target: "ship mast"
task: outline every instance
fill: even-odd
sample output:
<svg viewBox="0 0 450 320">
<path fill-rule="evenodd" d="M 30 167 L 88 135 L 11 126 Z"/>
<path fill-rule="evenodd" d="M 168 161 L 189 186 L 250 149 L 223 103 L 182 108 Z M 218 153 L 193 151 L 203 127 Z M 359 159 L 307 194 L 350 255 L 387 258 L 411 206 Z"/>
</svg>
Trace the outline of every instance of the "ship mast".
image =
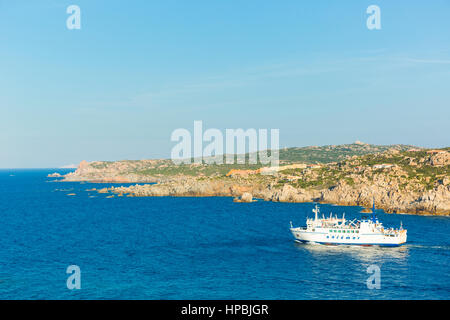
<svg viewBox="0 0 450 320">
<path fill-rule="evenodd" d="M 315 221 L 319 220 L 318 219 L 318 215 L 319 211 L 317 204 L 316 204 L 314 209 L 312 210 L 315 214 Z"/>
<path fill-rule="evenodd" d="M 373 196 L 372 203 L 373 201 L 372 216 L 372 220 L 375 224 L 376 221 L 375 208 L 375 201 Z"/>
</svg>

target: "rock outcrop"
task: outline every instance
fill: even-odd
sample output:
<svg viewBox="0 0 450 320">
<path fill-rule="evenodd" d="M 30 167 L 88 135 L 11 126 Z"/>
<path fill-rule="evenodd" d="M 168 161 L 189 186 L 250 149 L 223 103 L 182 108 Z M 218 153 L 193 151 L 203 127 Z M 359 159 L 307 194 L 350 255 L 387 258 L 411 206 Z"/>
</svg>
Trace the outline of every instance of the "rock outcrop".
<svg viewBox="0 0 450 320">
<path fill-rule="evenodd" d="M 62 177 L 61 174 L 54 172 L 56 173 L 48 174 L 47 177 L 53 178 L 57 178 Z"/>
<path fill-rule="evenodd" d="M 239 197 L 234 198 L 234 202 L 241 202 L 250 203 L 254 201 L 251 193 L 245 192 Z"/>
<path fill-rule="evenodd" d="M 430 164 L 433 166 L 443 166 L 450 165 L 450 152 L 438 152 L 430 157 Z"/>
<path fill-rule="evenodd" d="M 159 160 L 143 160 L 139 162 L 129 162 L 125 161 L 109 162 L 88 162 L 84 160 L 78 165 L 77 170 L 64 176 L 64 181 L 85 181 L 111 183 L 122 183 L 145 182 L 155 182 L 160 181 L 160 178 L 156 176 L 139 174 L 137 170 L 140 166 L 148 167 Z"/>
<path fill-rule="evenodd" d="M 270 199 L 271 201 L 284 202 L 310 202 L 319 199 L 320 195 L 320 192 L 311 190 L 308 191 L 301 188 L 295 188 L 290 185 L 285 185 L 280 189 L 274 191 Z"/>
</svg>

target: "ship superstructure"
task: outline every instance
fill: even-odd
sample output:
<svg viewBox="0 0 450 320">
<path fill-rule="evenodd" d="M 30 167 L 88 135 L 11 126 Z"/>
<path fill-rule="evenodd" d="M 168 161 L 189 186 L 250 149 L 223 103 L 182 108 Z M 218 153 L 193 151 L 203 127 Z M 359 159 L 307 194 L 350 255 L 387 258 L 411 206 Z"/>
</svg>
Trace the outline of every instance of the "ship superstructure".
<svg viewBox="0 0 450 320">
<path fill-rule="evenodd" d="M 306 227 L 293 227 L 292 222 L 290 230 L 298 242 L 307 242 L 331 245 L 355 245 L 370 246 L 374 245 L 383 246 L 399 246 L 406 243 L 407 235 L 407 230 L 403 228 L 401 224 L 398 229 L 390 228 L 385 228 L 375 215 L 375 208 L 373 208 L 372 217 L 360 220 L 346 220 L 344 213 L 341 219 L 331 214 L 326 218 L 325 216 L 319 217 L 320 212 L 317 204 L 312 211 L 316 214 L 314 218 L 307 218 Z"/>
</svg>

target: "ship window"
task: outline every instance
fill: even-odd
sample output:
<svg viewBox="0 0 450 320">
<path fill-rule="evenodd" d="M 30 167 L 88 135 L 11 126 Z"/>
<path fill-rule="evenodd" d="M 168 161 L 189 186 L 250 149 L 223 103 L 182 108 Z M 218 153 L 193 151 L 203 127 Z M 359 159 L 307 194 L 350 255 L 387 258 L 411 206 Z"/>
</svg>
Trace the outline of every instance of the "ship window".
<svg viewBox="0 0 450 320">
<path fill-rule="evenodd" d="M 355 237 L 352 238 L 355 239 Z"/>
<path fill-rule="evenodd" d="M 356 233 L 359 233 L 359 230 L 356 230 Z"/>
<path fill-rule="evenodd" d="M 327 236 L 327 240 L 329 237 L 330 236 Z"/>
<path fill-rule="evenodd" d="M 341 230 L 337 231 L 340 233 L 341 233 Z"/>
</svg>

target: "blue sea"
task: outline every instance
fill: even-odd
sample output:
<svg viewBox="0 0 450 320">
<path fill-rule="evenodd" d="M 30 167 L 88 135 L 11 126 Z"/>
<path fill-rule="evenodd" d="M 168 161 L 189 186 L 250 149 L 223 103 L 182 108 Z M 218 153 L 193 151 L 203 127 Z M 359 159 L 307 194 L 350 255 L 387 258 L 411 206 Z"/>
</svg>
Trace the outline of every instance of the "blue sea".
<svg viewBox="0 0 450 320">
<path fill-rule="evenodd" d="M 55 178 L 46 178 L 47 174 L 54 172 L 67 173 L 68 170 L 0 170 L 0 299 L 450 299 L 450 217 L 441 217 L 386 214 L 377 209 L 378 218 L 386 225 L 398 227 L 401 221 L 408 230 L 408 244 L 398 248 L 329 246 L 300 244 L 295 243 L 289 231 L 289 222 L 293 220 L 294 225 L 304 224 L 306 216 L 312 216 L 313 204 L 276 203 L 260 201 L 253 203 L 234 203 L 231 198 L 212 197 L 208 198 L 161 197 L 154 198 L 118 197 L 111 198 L 86 189 L 112 186 L 107 184 L 57 182 Z M 346 218 L 361 218 L 360 207 L 348 207 L 320 205 L 322 213 L 346 214 Z M 78 265 L 81 271 L 81 289 L 68 290 L 66 283 L 69 276 L 66 272 L 69 265 Z M 380 267 L 380 289 L 368 289 L 367 280 L 372 274 L 366 271 L 371 264 Z"/>
</svg>

